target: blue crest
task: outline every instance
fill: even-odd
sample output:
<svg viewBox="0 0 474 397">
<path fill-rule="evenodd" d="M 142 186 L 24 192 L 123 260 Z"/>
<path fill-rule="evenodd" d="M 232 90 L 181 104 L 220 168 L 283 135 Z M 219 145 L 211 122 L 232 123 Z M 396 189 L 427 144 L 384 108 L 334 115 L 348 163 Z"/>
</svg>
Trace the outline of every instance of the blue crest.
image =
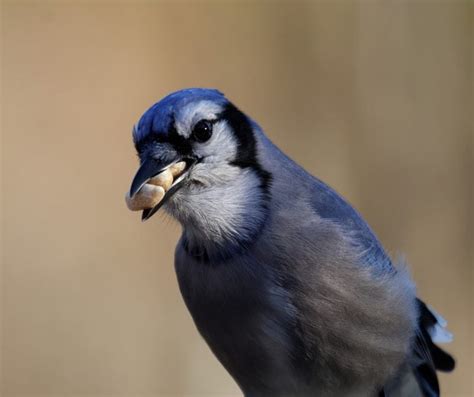
<svg viewBox="0 0 474 397">
<path fill-rule="evenodd" d="M 134 141 L 138 142 L 150 133 L 163 134 L 167 133 L 173 121 L 176 111 L 184 107 L 192 102 L 206 100 L 215 102 L 223 105 L 228 102 L 223 93 L 215 89 L 194 88 L 180 90 L 170 94 L 162 99 L 147 110 L 140 119 L 134 131 Z"/>
</svg>

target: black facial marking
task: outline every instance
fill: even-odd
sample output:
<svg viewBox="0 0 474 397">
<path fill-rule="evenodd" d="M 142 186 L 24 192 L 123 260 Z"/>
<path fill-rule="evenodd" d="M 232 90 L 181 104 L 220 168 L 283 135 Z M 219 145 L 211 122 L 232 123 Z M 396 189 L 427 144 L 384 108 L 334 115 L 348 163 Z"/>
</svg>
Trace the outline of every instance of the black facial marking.
<svg viewBox="0 0 474 397">
<path fill-rule="evenodd" d="M 179 153 L 184 156 L 188 156 L 192 154 L 192 149 L 191 142 L 186 138 L 180 135 L 177 131 L 174 124 L 174 119 L 169 129 L 168 134 L 168 142 L 172 144 L 177 151 Z"/>
<path fill-rule="evenodd" d="M 231 164 L 242 168 L 250 168 L 254 170 L 261 180 L 261 186 L 266 195 L 268 194 L 272 176 L 268 171 L 264 170 L 258 161 L 257 156 L 257 144 L 252 127 L 251 123 L 247 116 L 236 107 L 229 103 L 221 114 L 220 117 L 227 121 L 234 133 L 238 143 L 237 155 L 235 159 Z"/>
<path fill-rule="evenodd" d="M 147 134 L 139 140 L 134 142 L 136 151 L 140 155 L 152 144 L 158 142 L 162 142 L 164 141 L 162 136 L 158 134 Z"/>
<path fill-rule="evenodd" d="M 152 131 L 144 136 L 144 137 L 135 143 L 135 147 L 139 156 L 151 145 L 155 143 L 170 143 L 173 147 L 180 155 L 184 157 L 192 155 L 192 146 L 190 140 L 180 135 L 177 131 L 175 125 L 174 119 L 173 118 L 166 134 L 161 131 Z"/>
</svg>

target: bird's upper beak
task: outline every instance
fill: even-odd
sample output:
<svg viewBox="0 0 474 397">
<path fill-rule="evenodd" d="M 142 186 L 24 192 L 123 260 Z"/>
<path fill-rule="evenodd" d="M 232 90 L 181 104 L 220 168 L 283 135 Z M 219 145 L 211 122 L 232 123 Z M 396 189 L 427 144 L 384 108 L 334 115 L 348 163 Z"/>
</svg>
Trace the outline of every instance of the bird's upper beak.
<svg viewBox="0 0 474 397">
<path fill-rule="evenodd" d="M 142 186 L 152 178 L 167 168 L 171 163 L 168 164 L 167 162 L 157 160 L 153 158 L 148 158 L 143 162 L 135 175 L 131 185 L 130 192 L 130 197 L 132 197 L 140 190 Z"/>
<path fill-rule="evenodd" d="M 166 201 L 181 187 L 186 175 L 192 166 L 196 163 L 196 159 L 194 158 L 175 159 L 171 161 L 160 160 L 153 158 L 147 158 L 141 165 L 132 181 L 129 194 L 131 198 L 152 178 L 164 171 L 179 161 L 186 161 L 186 168 L 173 183 L 160 202 L 152 208 L 143 210 L 142 217 L 143 221 L 148 219 L 161 208 Z"/>
</svg>

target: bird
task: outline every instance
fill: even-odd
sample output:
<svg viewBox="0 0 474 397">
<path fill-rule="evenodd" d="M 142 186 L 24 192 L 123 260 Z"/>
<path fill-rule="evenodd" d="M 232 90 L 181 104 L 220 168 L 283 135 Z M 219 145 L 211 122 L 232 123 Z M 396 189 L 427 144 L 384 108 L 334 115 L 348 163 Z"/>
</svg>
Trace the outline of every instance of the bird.
<svg viewBox="0 0 474 397">
<path fill-rule="evenodd" d="M 441 395 L 436 371 L 451 372 L 455 366 L 454 358 L 435 344 L 451 341 L 452 335 L 446 328 L 446 322 L 435 310 L 418 298 L 414 282 L 403 259 L 392 259 L 365 220 L 341 195 L 293 161 L 268 138 L 261 127 L 216 89 L 188 88 L 171 93 L 149 108 L 133 127 L 133 141 L 140 165 L 128 192 L 128 201 L 143 196 L 154 178 L 164 174 L 172 165 L 183 164 L 183 170 L 160 195 L 159 201 L 143 206 L 142 219 L 147 220 L 161 208 L 181 224 L 182 233 L 175 250 L 175 269 L 180 292 L 198 331 L 216 357 L 236 382 L 245 397 L 278 396 L 416 396 L 433 397 Z"/>
</svg>

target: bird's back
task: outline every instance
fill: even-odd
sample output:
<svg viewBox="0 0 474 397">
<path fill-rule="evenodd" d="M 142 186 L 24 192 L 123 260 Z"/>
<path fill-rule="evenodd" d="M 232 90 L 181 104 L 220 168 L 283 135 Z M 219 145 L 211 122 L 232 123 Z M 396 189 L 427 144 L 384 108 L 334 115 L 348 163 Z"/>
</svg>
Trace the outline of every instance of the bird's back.
<svg viewBox="0 0 474 397">
<path fill-rule="evenodd" d="M 303 204 L 311 207 L 318 221 L 313 230 L 318 234 L 326 227 L 338 229 L 340 236 L 336 238 L 321 238 L 315 237 L 311 239 L 323 245 L 314 248 L 318 254 L 313 256 L 321 259 L 321 246 L 324 247 L 324 242 L 330 242 L 327 251 L 329 255 L 334 254 L 338 247 L 337 240 L 348 240 L 352 248 L 356 247 L 360 254 L 358 258 L 336 260 L 337 254 L 332 256 L 335 274 L 329 272 L 331 260 L 325 262 L 324 270 L 330 274 L 316 276 L 317 280 L 311 281 L 317 294 L 323 290 L 320 281 L 326 278 L 332 281 L 337 280 L 323 293 L 328 300 L 338 300 L 337 284 L 342 285 L 345 290 L 343 295 L 354 297 L 357 303 L 348 302 L 345 313 L 338 313 L 346 317 L 348 332 L 340 337 L 346 340 L 338 343 L 349 343 L 351 333 L 363 338 L 358 345 L 372 344 L 371 336 L 361 329 L 357 330 L 357 324 L 361 324 L 365 315 L 373 311 L 378 319 L 372 317 L 368 324 L 380 338 L 385 328 L 390 335 L 390 329 L 405 338 L 405 342 L 391 340 L 397 344 L 406 348 L 409 340 L 408 349 L 404 355 L 404 361 L 386 386 L 387 395 L 406 395 L 407 388 L 411 389 L 410 395 L 431 396 L 439 396 L 439 391 L 436 370 L 451 371 L 454 367 L 454 359 L 433 343 L 437 341 L 448 342 L 450 338 L 436 338 L 440 333 L 449 334 L 442 328 L 447 324 L 440 324 L 438 319 L 422 301 L 415 298 L 413 284 L 403 264 L 394 265 L 370 227 L 356 210 L 334 190 L 323 182 L 309 174 L 285 155 L 267 139 L 265 135 L 260 134 L 263 161 L 270 159 L 267 166 L 272 167 L 277 164 L 283 164 L 286 173 L 275 188 L 281 190 L 274 197 L 287 197 L 296 196 L 295 205 Z M 351 280 L 343 280 L 345 264 L 355 265 L 357 275 Z M 387 305 L 383 311 L 383 299 L 377 299 L 376 290 L 377 282 L 381 283 Z M 365 295 L 363 291 L 363 281 L 357 277 L 369 274 L 369 293 Z M 327 321 L 337 323 L 337 312 L 332 317 L 330 309 L 327 314 Z M 390 338 L 383 342 L 383 337 L 380 341 L 387 344 L 380 351 L 390 349 Z M 318 305 L 322 304 L 311 297 L 306 301 Z M 335 301 L 331 308 L 342 307 Z M 364 295 L 368 300 L 364 306 L 363 300 Z M 291 212 L 296 213 L 300 212 L 301 208 Z M 358 290 L 350 291 L 354 285 Z M 321 314 L 313 318 L 324 318 Z M 311 220 L 311 215 L 307 213 L 307 218 Z M 308 291 L 312 287 L 308 286 L 304 291 Z M 309 272 L 304 272 L 306 278 Z"/>
</svg>

